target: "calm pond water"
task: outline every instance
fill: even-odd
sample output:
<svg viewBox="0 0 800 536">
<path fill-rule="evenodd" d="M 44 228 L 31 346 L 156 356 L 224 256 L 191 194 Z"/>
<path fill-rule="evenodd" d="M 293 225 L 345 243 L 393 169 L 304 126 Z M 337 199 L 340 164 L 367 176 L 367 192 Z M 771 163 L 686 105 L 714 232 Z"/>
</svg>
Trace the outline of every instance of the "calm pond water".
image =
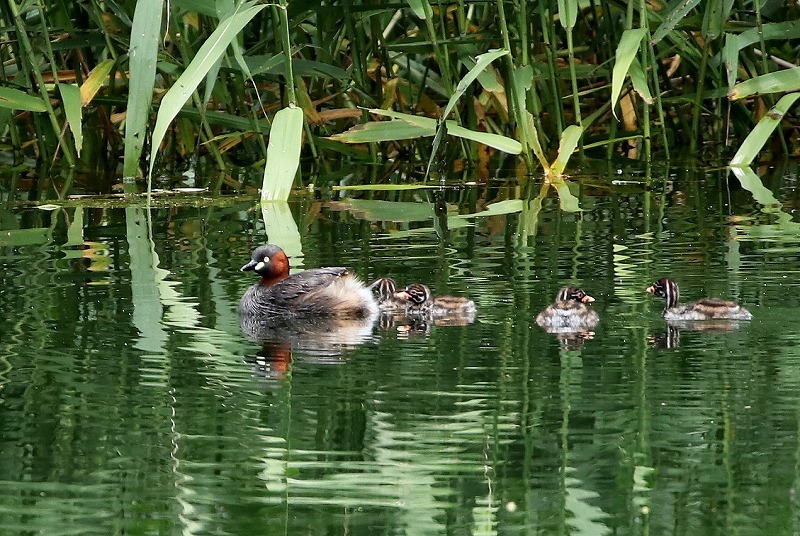
<svg viewBox="0 0 800 536">
<path fill-rule="evenodd" d="M 800 217 L 796 169 L 771 170 L 744 189 L 734 177 L 690 169 L 669 169 L 654 179 L 632 171 L 582 177 L 571 187 L 584 212 L 562 212 L 556 195 L 528 199 L 524 188 L 508 184 L 411 192 L 331 193 L 261 212 L 252 199 L 192 200 L 151 209 L 93 202 L 43 209 L 16 204 L 7 192 L 0 220 L 0 534 L 520 534 L 792 534 L 800 530 Z M 236 304 L 254 275 L 237 271 L 266 236 L 287 249 L 296 268 L 348 265 L 368 281 L 387 274 L 402 283 L 426 281 L 436 293 L 469 296 L 478 304 L 477 320 L 466 326 L 341 325 L 277 330 L 261 343 L 241 332 Z M 659 316 L 662 305 L 643 290 L 664 274 L 679 280 L 685 301 L 709 295 L 736 299 L 754 312 L 753 322 L 707 330 L 669 328 Z M 578 284 L 594 296 L 601 321 L 592 338 L 563 342 L 539 328 L 533 320 L 565 283 Z"/>
</svg>

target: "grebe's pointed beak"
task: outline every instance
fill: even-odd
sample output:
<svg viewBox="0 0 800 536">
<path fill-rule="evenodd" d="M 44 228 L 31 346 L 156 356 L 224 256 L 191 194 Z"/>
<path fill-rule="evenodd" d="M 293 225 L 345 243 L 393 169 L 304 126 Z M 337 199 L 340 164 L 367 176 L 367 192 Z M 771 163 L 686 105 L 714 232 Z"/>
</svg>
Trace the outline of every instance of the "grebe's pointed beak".
<svg viewBox="0 0 800 536">
<path fill-rule="evenodd" d="M 258 263 L 256 261 L 252 260 L 247 263 L 241 267 L 240 271 L 244 272 L 245 271 L 253 271 Z"/>
</svg>

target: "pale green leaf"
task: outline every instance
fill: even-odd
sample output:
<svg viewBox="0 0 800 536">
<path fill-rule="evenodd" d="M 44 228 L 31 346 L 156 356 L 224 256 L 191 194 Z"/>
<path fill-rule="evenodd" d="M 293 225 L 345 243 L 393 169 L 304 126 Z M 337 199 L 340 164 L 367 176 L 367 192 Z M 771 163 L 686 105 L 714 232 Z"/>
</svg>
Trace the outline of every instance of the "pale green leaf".
<svg viewBox="0 0 800 536">
<path fill-rule="evenodd" d="M 616 113 L 615 108 L 621 92 L 625 78 L 629 71 L 630 66 L 639 51 L 640 45 L 647 32 L 645 28 L 625 30 L 622 35 L 616 51 L 616 61 L 613 69 L 612 76 L 611 105 L 616 118 Z"/>
<path fill-rule="evenodd" d="M 267 162 L 265 167 L 261 195 L 261 201 L 283 201 L 287 200 L 298 168 L 302 143 L 304 115 L 302 109 L 290 106 L 281 110 L 276 114 L 270 133 L 267 151 Z"/>
<path fill-rule="evenodd" d="M 649 89 L 646 75 L 638 59 L 634 58 L 630 65 L 629 72 L 634 89 L 645 102 L 649 104 L 653 104 L 653 99 Z"/>
<path fill-rule="evenodd" d="M 447 121 L 447 133 L 454 136 L 470 140 L 496 149 L 508 154 L 520 154 L 522 149 L 520 142 L 508 137 L 492 133 L 474 131 L 460 126 L 453 121 Z"/>
<path fill-rule="evenodd" d="M 558 0 L 558 6 L 559 20 L 563 28 L 570 30 L 575 26 L 579 9 L 578 0 Z"/>
<path fill-rule="evenodd" d="M 46 110 L 45 102 L 39 97 L 30 95 L 22 91 L 8 87 L 0 86 L 0 107 L 15 110 L 38 112 L 42 112 Z"/>
<path fill-rule="evenodd" d="M 796 92 L 782 97 L 757 124 L 746 138 L 729 164 L 732 166 L 748 166 L 756 158 L 758 154 L 769 139 L 772 133 L 783 117 L 789 110 L 800 96 L 800 92 Z"/>
<path fill-rule="evenodd" d="M 761 41 L 761 39 L 768 40 L 773 40 L 777 39 L 784 40 L 795 39 L 800 38 L 800 20 L 787 21 L 763 24 L 759 26 L 755 26 L 745 31 L 738 35 L 739 47 L 740 49 L 750 45 Z"/>
<path fill-rule="evenodd" d="M 425 20 L 425 10 L 423 2 L 428 0 L 406 0 L 406 2 L 416 17 Z"/>
<path fill-rule="evenodd" d="M 343 133 L 334 135 L 331 139 L 347 143 L 359 143 L 402 140 L 436 135 L 436 119 L 380 109 L 369 109 L 370 113 L 392 118 L 400 121 L 380 122 L 373 122 L 357 126 Z M 507 137 L 491 133 L 473 131 L 460 126 L 453 121 L 446 121 L 447 133 L 457 137 L 465 138 L 497 149 L 510 154 L 520 154 L 522 145 L 517 141 Z"/>
<path fill-rule="evenodd" d="M 82 128 L 82 118 L 81 95 L 80 90 L 77 85 L 71 84 L 58 84 L 59 89 L 61 94 L 67 122 L 75 140 L 75 146 L 78 156 L 80 156 L 83 141 Z"/>
<path fill-rule="evenodd" d="M 502 91 L 504 89 L 498 78 L 496 70 L 490 65 L 479 73 L 477 79 L 481 86 L 486 90 L 492 92 Z M 470 56 L 464 56 L 459 58 L 460 62 L 468 69 L 473 69 L 476 65 L 476 61 Z"/>
<path fill-rule="evenodd" d="M 395 202 L 378 200 L 346 199 L 339 201 L 332 201 L 327 204 L 328 208 L 334 210 L 344 210 L 349 211 L 360 218 L 371 221 L 395 221 L 400 222 L 423 221 L 434 218 L 433 206 L 429 203 L 409 202 Z"/>
<path fill-rule="evenodd" d="M 766 94 L 778 92 L 790 92 L 800 90 L 800 66 L 795 68 L 787 69 L 770 73 L 752 78 L 735 85 L 733 89 L 728 95 L 731 100 L 736 100 L 759 94 Z"/>
<path fill-rule="evenodd" d="M 576 125 L 572 125 L 563 131 L 561 138 L 557 157 L 550 169 L 552 174 L 560 177 L 563 173 L 567 163 L 574 151 L 583 133 L 583 127 Z"/>
<path fill-rule="evenodd" d="M 431 118 L 399 112 L 396 112 L 392 110 L 376 109 L 369 109 L 369 112 L 373 114 L 402 120 L 414 125 L 428 128 L 432 127 L 435 132 L 436 120 Z M 434 134 L 433 130 L 430 135 Z"/>
<path fill-rule="evenodd" d="M 132 28 L 129 55 L 129 77 L 128 100 L 126 111 L 124 155 L 123 162 L 123 177 L 134 177 L 140 174 L 139 163 L 145 139 L 151 109 L 161 28 L 162 14 L 164 6 L 163 0 L 141 0 L 136 3 Z M 151 167 L 156 153 L 155 149 L 151 154 Z"/>
<path fill-rule="evenodd" d="M 431 136 L 435 134 L 435 120 L 431 120 L 432 126 L 422 126 L 403 120 L 394 120 L 392 121 L 376 121 L 358 125 L 344 132 L 330 136 L 331 140 L 347 143 L 371 143 L 409 139 L 415 139 L 420 137 Z"/>
<path fill-rule="evenodd" d="M 456 216 L 458 218 L 467 219 L 477 217 L 485 217 L 499 215 L 505 215 L 520 212 L 524 209 L 524 204 L 523 200 L 517 199 L 509 199 L 487 205 L 485 210 L 472 214 L 464 214 Z"/>
<path fill-rule="evenodd" d="M 741 46 L 739 38 L 736 34 L 726 33 L 725 36 L 725 42 L 722 53 L 727 79 L 727 84 L 729 92 L 732 91 L 737 79 L 738 71 L 738 56 Z"/>
</svg>

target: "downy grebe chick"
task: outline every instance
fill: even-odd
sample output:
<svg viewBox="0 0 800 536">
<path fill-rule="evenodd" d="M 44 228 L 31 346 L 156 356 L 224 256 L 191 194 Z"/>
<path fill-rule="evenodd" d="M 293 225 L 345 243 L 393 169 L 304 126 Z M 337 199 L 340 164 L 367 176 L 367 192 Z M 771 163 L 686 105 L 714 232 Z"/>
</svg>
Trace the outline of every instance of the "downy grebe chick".
<svg viewBox="0 0 800 536">
<path fill-rule="evenodd" d="M 377 299 L 379 310 L 387 312 L 404 312 L 408 305 L 408 301 L 397 296 L 397 289 L 395 281 L 391 278 L 380 278 L 370 285 L 370 288 L 377 289 Z"/>
<path fill-rule="evenodd" d="M 668 278 L 661 278 L 645 290 L 655 296 L 666 299 L 666 306 L 661 315 L 668 321 L 691 321 L 716 319 L 751 320 L 753 315 L 745 308 L 733 302 L 714 298 L 706 298 L 683 305 L 678 305 L 679 293 L 678 285 L 672 280 Z"/>
<path fill-rule="evenodd" d="M 589 308 L 585 304 L 595 301 L 593 297 L 585 293 L 582 289 L 575 287 L 564 287 L 557 293 L 555 302 L 547 306 L 536 318 L 536 323 L 547 331 L 553 333 L 560 333 L 586 331 L 593 329 L 599 322 L 599 316 L 597 312 Z"/>
<path fill-rule="evenodd" d="M 473 301 L 462 297 L 446 296 L 439 296 L 433 297 L 430 290 L 426 285 L 420 284 L 411 284 L 404 289 L 395 293 L 395 297 L 407 301 L 407 306 L 406 311 L 408 314 L 429 315 L 435 318 L 459 315 L 474 315 L 476 311 L 476 307 Z"/>
<path fill-rule="evenodd" d="M 268 244 L 256 248 L 252 255 L 252 260 L 242 267 L 240 271 L 255 271 L 262 280 L 248 288 L 241 299 L 239 309 L 240 315 L 256 317 L 266 321 L 272 318 L 319 317 L 340 317 L 363 318 L 377 314 L 377 305 L 369 289 L 345 267 L 331 267 L 306 270 L 289 276 L 289 261 L 284 251 L 276 245 Z"/>
</svg>

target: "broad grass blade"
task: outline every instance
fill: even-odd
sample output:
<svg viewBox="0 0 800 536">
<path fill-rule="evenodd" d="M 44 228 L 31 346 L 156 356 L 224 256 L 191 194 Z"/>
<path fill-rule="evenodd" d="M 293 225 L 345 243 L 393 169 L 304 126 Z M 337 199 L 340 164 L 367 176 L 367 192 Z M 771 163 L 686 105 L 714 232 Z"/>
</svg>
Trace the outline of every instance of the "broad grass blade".
<svg viewBox="0 0 800 536">
<path fill-rule="evenodd" d="M 16 110 L 38 112 L 42 112 L 46 111 L 46 107 L 42 98 L 33 96 L 19 90 L 7 87 L 0 86 L 0 107 Z"/>
<path fill-rule="evenodd" d="M 208 72 L 216 63 L 236 36 L 266 5 L 256 5 L 252 3 L 244 3 L 238 7 L 235 13 L 221 22 L 216 29 L 201 47 L 197 54 L 183 73 L 162 99 L 153 133 L 148 177 L 152 176 L 156 156 L 170 124 L 180 111 L 185 103 L 203 80 Z"/>
<path fill-rule="evenodd" d="M 731 100 L 736 100 L 748 97 L 757 94 L 765 94 L 779 92 L 788 92 L 800 90 L 800 66 L 795 68 L 774 72 L 752 78 L 735 85 L 732 91 L 728 95 Z"/>
<path fill-rule="evenodd" d="M 563 28 L 570 30 L 575 26 L 577 19 L 577 15 L 579 10 L 579 6 L 577 0 L 558 0 L 558 7 L 559 19 Z"/>
<path fill-rule="evenodd" d="M 729 166 L 749 166 L 756 157 L 768 140 L 775 128 L 794 103 L 800 96 L 800 92 L 786 95 L 780 99 L 758 123 L 744 141 L 731 161 Z"/>
<path fill-rule="evenodd" d="M 123 163 L 123 177 L 127 178 L 140 176 L 139 162 L 143 147 L 150 115 L 155 78 L 162 17 L 164 6 L 163 0 L 140 0 L 136 5 L 131 31 L 131 37 L 129 53 L 129 87 L 125 129 L 125 147 Z M 151 167 L 155 153 L 154 151 L 151 155 Z"/>
<path fill-rule="evenodd" d="M 391 141 L 431 136 L 436 134 L 437 123 L 435 119 L 381 109 L 369 109 L 370 113 L 392 118 L 401 121 L 379 122 L 373 122 L 355 127 L 345 132 L 331 136 L 332 140 L 348 143 L 359 143 Z M 510 154 L 521 154 L 521 144 L 516 140 L 497 134 L 474 131 L 457 125 L 455 121 L 446 121 L 447 134 L 477 142 Z"/>
<path fill-rule="evenodd" d="M 58 84 L 59 89 L 61 94 L 67 122 L 74 138 L 76 151 L 79 157 L 81 152 L 83 139 L 82 132 L 82 116 L 81 97 L 80 90 L 77 85 L 69 84 Z"/>
<path fill-rule="evenodd" d="M 616 61 L 612 73 L 612 84 L 611 103 L 613 114 L 617 117 L 615 107 L 621 93 L 626 74 L 628 74 L 631 64 L 638 54 L 640 45 L 647 32 L 646 28 L 640 28 L 627 30 L 623 33 L 616 51 Z"/>
<path fill-rule="evenodd" d="M 521 154 L 522 147 L 520 142 L 511 138 L 493 133 L 481 132 L 472 130 L 459 126 L 453 121 L 446 121 L 448 134 L 458 137 L 474 141 L 501 151 L 508 154 Z"/>
<path fill-rule="evenodd" d="M 574 151 L 584 131 L 583 127 L 576 125 L 572 125 L 563 131 L 559 146 L 558 154 L 556 159 L 550 168 L 550 173 L 556 176 L 563 175 L 566 165 Z"/>
<path fill-rule="evenodd" d="M 302 109 L 295 107 L 289 107 L 281 110 L 276 114 L 270 133 L 267 151 L 267 161 L 264 172 L 261 195 L 261 201 L 287 201 L 298 168 L 302 142 L 304 115 Z"/>
<path fill-rule="evenodd" d="M 404 120 L 376 121 L 358 125 L 344 132 L 330 136 L 331 140 L 347 143 L 372 143 L 412 139 L 434 135 L 436 122 L 431 119 L 431 126 L 414 124 Z"/>
</svg>

